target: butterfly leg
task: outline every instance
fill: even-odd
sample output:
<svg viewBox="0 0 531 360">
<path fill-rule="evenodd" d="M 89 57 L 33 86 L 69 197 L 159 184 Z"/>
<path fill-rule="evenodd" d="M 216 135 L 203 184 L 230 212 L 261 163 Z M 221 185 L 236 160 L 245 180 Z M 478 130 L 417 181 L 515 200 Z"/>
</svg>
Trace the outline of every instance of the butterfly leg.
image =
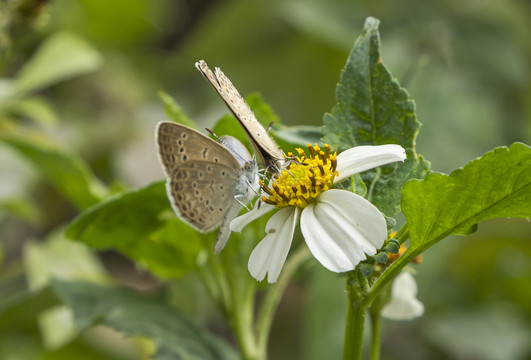
<svg viewBox="0 0 531 360">
<path fill-rule="evenodd" d="M 250 210 L 247 205 L 240 200 L 240 198 L 246 199 L 245 195 L 235 195 L 234 198 L 238 203 L 248 211 L 250 211 Z"/>
</svg>

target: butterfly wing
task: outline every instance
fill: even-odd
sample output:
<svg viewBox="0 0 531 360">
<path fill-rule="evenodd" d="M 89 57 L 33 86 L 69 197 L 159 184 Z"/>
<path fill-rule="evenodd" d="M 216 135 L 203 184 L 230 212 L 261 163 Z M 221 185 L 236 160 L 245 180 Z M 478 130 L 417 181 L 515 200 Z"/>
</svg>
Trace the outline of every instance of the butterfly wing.
<svg viewBox="0 0 531 360">
<path fill-rule="evenodd" d="M 157 126 L 156 135 L 160 161 L 168 179 L 166 185 L 169 200 L 174 212 L 182 219 L 198 230 L 204 232 L 212 230 L 221 224 L 216 241 L 214 250 L 217 254 L 223 249 L 230 235 L 229 223 L 237 216 L 240 209 L 240 203 L 235 200 L 235 195 L 248 200 L 252 195 L 257 182 L 257 173 L 256 164 L 243 145 L 233 138 L 227 137 L 221 137 L 222 143 L 216 142 L 196 131 L 183 125 L 170 122 L 162 122 Z"/>
<path fill-rule="evenodd" d="M 196 63 L 196 67 L 210 83 L 221 97 L 244 129 L 249 139 L 259 156 L 266 167 L 275 167 L 278 161 L 282 159 L 283 152 L 256 118 L 253 112 L 240 94 L 230 81 L 218 67 L 213 73 L 204 60 L 201 60 Z"/>
<path fill-rule="evenodd" d="M 241 167 L 238 162 L 227 148 L 197 131 L 183 125 L 171 122 L 161 122 L 157 125 L 156 134 L 156 140 L 158 147 L 159 158 L 167 177 L 172 177 L 176 168 L 189 161 L 204 161 L 222 164 L 232 168 L 237 168 Z"/>
<path fill-rule="evenodd" d="M 232 208 L 234 204 L 239 205 L 234 198 L 241 171 L 239 168 L 232 168 L 223 164 L 197 160 L 190 160 L 177 167 L 167 183 L 167 192 L 172 206 L 176 214 L 201 232 L 207 232 L 218 226 L 223 220 L 228 210 Z"/>
</svg>

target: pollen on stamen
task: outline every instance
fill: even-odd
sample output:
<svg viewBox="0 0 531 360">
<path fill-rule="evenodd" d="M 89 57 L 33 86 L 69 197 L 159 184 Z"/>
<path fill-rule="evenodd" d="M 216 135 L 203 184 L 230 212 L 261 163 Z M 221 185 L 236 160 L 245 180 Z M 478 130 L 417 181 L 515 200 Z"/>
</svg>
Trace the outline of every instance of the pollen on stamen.
<svg viewBox="0 0 531 360">
<path fill-rule="evenodd" d="M 336 171 L 337 163 L 337 159 L 334 157 L 335 158 L 331 158 L 331 171 L 334 172 Z"/>
<path fill-rule="evenodd" d="M 261 199 L 263 202 L 271 205 L 277 205 L 277 202 L 274 201 L 264 196 L 262 196 Z"/>
<path fill-rule="evenodd" d="M 324 144 L 324 145 L 326 152 L 328 158 L 330 158 L 330 148 L 328 144 Z"/>
<path fill-rule="evenodd" d="M 301 148 L 295 149 L 299 156 L 295 159 L 275 177 L 271 188 L 261 185 L 264 190 L 268 195 L 268 204 L 273 204 L 279 208 L 290 206 L 295 206 L 303 208 L 316 199 L 322 192 L 331 188 L 335 177 L 338 172 L 334 169 L 337 165 L 337 157 L 335 153 L 331 155 L 328 144 L 324 144 L 324 151 L 320 149 L 318 145 L 314 145 L 308 144 L 309 156 Z M 293 159 L 294 157 L 292 153 L 287 154 Z"/>
<path fill-rule="evenodd" d="M 313 169 L 311 168 L 308 170 L 310 171 L 310 175 L 308 176 L 311 182 L 312 186 L 315 186 L 316 184 L 316 178 L 315 180 L 316 175 Z"/>
<path fill-rule="evenodd" d="M 309 150 L 311 159 L 314 159 L 315 158 L 315 154 L 314 149 L 310 143 L 308 143 L 307 146 Z"/>
<path fill-rule="evenodd" d="M 325 154 L 322 150 L 320 153 L 321 158 L 323 162 L 323 165 L 327 165 L 327 156 L 325 156 Z"/>
<path fill-rule="evenodd" d="M 262 190 L 268 194 L 268 195 L 272 195 L 273 194 L 272 190 L 268 188 L 265 184 L 262 183 L 261 186 Z"/>
</svg>

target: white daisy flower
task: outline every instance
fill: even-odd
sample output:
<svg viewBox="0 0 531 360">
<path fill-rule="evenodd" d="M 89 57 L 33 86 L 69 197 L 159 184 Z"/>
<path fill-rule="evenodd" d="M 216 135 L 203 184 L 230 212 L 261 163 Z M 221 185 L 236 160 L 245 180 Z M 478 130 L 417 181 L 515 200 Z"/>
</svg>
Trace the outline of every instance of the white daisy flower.
<svg viewBox="0 0 531 360">
<path fill-rule="evenodd" d="M 231 230 L 239 232 L 249 223 L 269 211 L 279 209 L 270 219 L 266 226 L 266 236 L 254 249 L 249 259 L 248 268 L 252 276 L 261 282 L 266 276 L 269 283 L 276 282 L 288 254 L 296 225 L 299 220 L 303 236 L 313 256 L 325 267 L 334 272 L 344 272 L 352 270 L 368 256 L 373 256 L 387 238 L 387 230 L 385 218 L 375 206 L 362 197 L 346 190 L 332 189 L 333 184 L 340 182 L 357 173 L 397 161 L 403 161 L 406 157 L 404 149 L 398 145 L 360 146 L 349 149 L 338 155 L 330 153 L 329 146 L 325 144 L 325 151 L 316 146 L 307 145 L 311 156 L 307 157 L 302 149 L 298 149 L 299 157 L 273 181 L 272 187 L 262 186 L 268 197 L 262 197 L 263 204 L 259 209 L 255 209 L 231 221 Z"/>
<path fill-rule="evenodd" d="M 407 271 L 402 271 L 393 281 L 391 289 L 391 299 L 383 308 L 381 314 L 384 317 L 391 320 L 411 320 L 421 316 L 424 312 L 424 305 L 416 298 L 417 292 L 417 285 L 411 273 Z"/>
</svg>

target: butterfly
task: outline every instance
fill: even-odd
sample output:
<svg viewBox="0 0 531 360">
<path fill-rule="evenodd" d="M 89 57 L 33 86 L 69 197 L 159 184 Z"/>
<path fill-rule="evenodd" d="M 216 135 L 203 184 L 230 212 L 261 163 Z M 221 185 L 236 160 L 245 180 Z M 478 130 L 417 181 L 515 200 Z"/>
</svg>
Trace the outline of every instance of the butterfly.
<svg viewBox="0 0 531 360">
<path fill-rule="evenodd" d="M 155 137 L 158 148 L 159 159 L 167 178 L 166 189 L 172 207 L 177 216 L 201 232 L 208 232 L 220 226 L 214 248 L 214 253 L 219 253 L 224 247 L 230 235 L 230 222 L 237 216 L 242 205 L 253 198 L 258 187 L 258 171 L 256 161 L 241 142 L 230 136 L 222 136 L 217 142 L 195 130 L 183 125 L 171 122 L 161 122 L 157 125 Z"/>
<path fill-rule="evenodd" d="M 266 171 L 273 173 L 279 173 L 285 162 L 285 157 L 283 152 L 277 144 L 260 123 L 248 105 L 231 82 L 219 68 L 215 68 L 215 73 L 210 69 L 204 60 L 199 60 L 195 65 L 197 69 L 201 72 L 214 88 L 229 108 L 245 131 L 247 136 Z"/>
</svg>

